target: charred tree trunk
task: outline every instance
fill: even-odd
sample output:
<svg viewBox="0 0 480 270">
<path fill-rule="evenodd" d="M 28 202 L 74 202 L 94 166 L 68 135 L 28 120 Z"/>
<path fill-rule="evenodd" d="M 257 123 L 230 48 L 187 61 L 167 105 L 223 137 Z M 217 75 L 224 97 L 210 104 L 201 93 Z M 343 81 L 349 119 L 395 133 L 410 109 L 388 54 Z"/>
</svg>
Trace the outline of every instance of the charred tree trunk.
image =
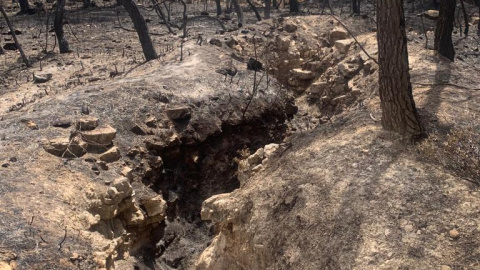
<svg viewBox="0 0 480 270">
<path fill-rule="evenodd" d="M 265 0 L 265 1 L 264 18 L 266 19 L 270 19 L 270 15 L 271 11 L 272 1 L 270 0 Z"/>
<path fill-rule="evenodd" d="M 243 12 L 240 5 L 239 6 L 238 0 L 231 0 L 232 5 L 233 4 L 236 14 L 237 12 L 238 20 L 238 27 L 242 27 L 244 22 L 244 19 Z"/>
<path fill-rule="evenodd" d="M 352 0 L 352 10 L 353 14 L 360 15 L 360 0 Z"/>
<path fill-rule="evenodd" d="M 440 5 L 439 16 L 437 22 L 435 32 L 434 49 L 440 54 L 449 59 L 453 61 L 455 54 L 452 37 L 455 16 L 456 0 L 441 0 Z"/>
<path fill-rule="evenodd" d="M 289 0 L 290 12 L 291 13 L 298 13 L 299 11 L 299 2 L 296 0 Z"/>
<path fill-rule="evenodd" d="M 418 113 L 416 109 L 412 93 L 412 86 L 410 80 L 407 46 L 407 41 L 405 29 L 405 22 L 403 6 L 403 0 L 391 0 L 387 1 L 377 1 L 377 29 L 379 76 L 379 85 L 382 113 L 382 125 L 385 129 L 408 135 L 419 136 L 424 133 L 420 124 Z"/>
<path fill-rule="evenodd" d="M 258 21 L 261 21 L 262 19 L 256 7 L 251 0 L 246 0 L 248 4 L 252 9 L 253 10 Z"/>
<path fill-rule="evenodd" d="M 23 60 L 23 61 L 27 67 L 30 67 L 31 65 L 27 57 L 24 52 L 20 43 L 19 42 L 15 33 L 14 27 L 12 25 L 2 5 L 0 5 L 0 12 L 3 16 L 10 30 L 12 36 L 14 40 L 15 44 L 18 49 Z"/>
<path fill-rule="evenodd" d="M 222 13 L 221 1 L 219 0 L 215 0 L 216 6 L 216 10 L 217 16 L 220 16 Z"/>
<path fill-rule="evenodd" d="M 58 40 L 60 53 L 66 53 L 70 52 L 68 40 L 65 37 L 63 27 L 63 16 L 64 12 L 65 0 L 57 0 L 57 3 L 55 11 L 54 22 L 54 28 L 55 34 Z"/>
<path fill-rule="evenodd" d="M 19 2 L 20 7 L 20 11 L 19 14 L 23 14 L 28 13 L 28 12 L 30 8 L 28 0 L 18 0 Z"/>
<path fill-rule="evenodd" d="M 158 56 L 153 45 L 153 43 L 149 34 L 147 25 L 136 4 L 131 0 L 119 0 L 119 1 L 125 9 L 129 15 L 133 22 L 136 31 L 140 41 L 142 48 L 146 61 L 149 61 L 158 58 Z"/>
</svg>

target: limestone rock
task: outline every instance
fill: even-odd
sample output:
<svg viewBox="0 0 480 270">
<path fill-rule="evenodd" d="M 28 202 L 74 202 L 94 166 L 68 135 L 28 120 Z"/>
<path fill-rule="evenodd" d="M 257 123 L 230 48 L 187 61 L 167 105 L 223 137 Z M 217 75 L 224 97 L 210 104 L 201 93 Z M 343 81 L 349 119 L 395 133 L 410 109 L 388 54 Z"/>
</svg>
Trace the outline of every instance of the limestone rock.
<svg viewBox="0 0 480 270">
<path fill-rule="evenodd" d="M 44 142 L 43 147 L 45 151 L 56 156 L 68 158 L 77 157 L 83 156 L 86 152 L 87 144 L 77 136 L 71 139 L 63 137 L 52 139 L 46 142 Z"/>
<path fill-rule="evenodd" d="M 290 46 L 291 46 L 291 42 L 292 42 L 289 36 L 277 36 L 276 41 L 277 47 L 279 51 L 288 51 Z"/>
<path fill-rule="evenodd" d="M 222 222 L 230 222 L 234 220 L 241 215 L 242 210 L 242 203 L 239 202 L 238 199 L 233 196 L 229 193 L 224 193 L 215 195 L 209 198 L 202 203 L 201 218 L 203 220 L 209 220 L 216 224 Z"/>
<path fill-rule="evenodd" d="M 349 79 L 353 77 L 356 74 L 360 67 L 358 66 L 360 65 L 345 63 L 340 63 L 336 66 L 338 67 L 338 72 L 344 77 Z"/>
<path fill-rule="evenodd" d="M 345 54 L 347 53 L 351 46 L 353 42 L 353 39 L 346 39 L 342 40 L 338 40 L 334 42 L 335 46 L 340 53 Z"/>
<path fill-rule="evenodd" d="M 471 18 L 472 22 L 472 25 L 476 25 L 479 24 L 480 20 L 480 17 L 473 17 Z"/>
<path fill-rule="evenodd" d="M 108 163 L 117 161 L 118 160 L 122 157 L 118 148 L 114 146 L 105 152 L 99 155 L 99 159 Z"/>
<path fill-rule="evenodd" d="M 301 80 L 310 80 L 314 78 L 315 78 L 315 73 L 312 72 L 312 71 L 300 69 L 301 68 L 297 68 L 292 70 L 291 71 L 292 76 Z"/>
<path fill-rule="evenodd" d="M 331 44 L 335 43 L 337 40 L 341 40 L 346 39 L 349 37 L 348 33 L 345 29 L 337 27 L 338 28 L 333 29 L 330 33 L 329 39 Z"/>
<path fill-rule="evenodd" d="M 255 166 L 261 163 L 264 157 L 264 150 L 263 148 L 259 148 L 254 154 L 250 155 L 247 159 L 249 165 L 251 166 Z"/>
<path fill-rule="evenodd" d="M 437 10 L 428 10 L 424 12 L 424 16 L 429 19 L 433 20 L 437 20 L 439 16 L 439 11 Z"/>
<path fill-rule="evenodd" d="M 94 129 L 96 130 L 86 131 L 81 133 L 83 138 L 89 145 L 96 146 L 100 145 L 101 146 L 106 146 L 111 145 L 116 135 L 116 129 L 115 129 L 109 125 L 106 125 L 101 127 Z"/>
<path fill-rule="evenodd" d="M 133 179 L 132 169 L 129 167 L 126 166 L 121 169 L 120 174 L 121 175 L 125 177 L 130 181 L 134 180 Z"/>
<path fill-rule="evenodd" d="M 84 116 L 77 120 L 76 125 L 76 129 L 80 131 L 86 131 L 95 129 L 99 124 L 99 120 L 97 117 L 91 116 Z"/>
<path fill-rule="evenodd" d="M 124 219 L 127 225 L 140 225 L 145 222 L 145 217 L 143 213 L 139 207 L 135 204 L 134 205 L 134 206 L 127 211 L 126 211 L 124 215 Z"/>
<path fill-rule="evenodd" d="M 191 117 L 191 111 L 189 107 L 183 106 L 179 106 L 181 107 L 170 108 L 166 110 L 166 113 L 168 117 L 172 120 L 182 120 L 187 119 Z"/>
<path fill-rule="evenodd" d="M 33 75 L 33 79 L 34 83 L 43 83 L 47 82 L 52 79 L 53 74 L 49 73 L 48 74 L 38 75 Z"/>
<path fill-rule="evenodd" d="M 125 177 L 121 177 L 116 179 L 115 179 L 112 184 L 112 188 L 113 186 L 118 192 L 116 199 L 123 200 L 123 199 L 131 196 L 133 192 L 133 189 L 129 182 L 129 180 Z"/>
<path fill-rule="evenodd" d="M 159 215 L 165 217 L 167 208 L 167 206 L 166 202 L 161 195 L 159 195 L 149 199 L 142 200 L 142 204 L 145 209 L 148 216 L 149 217 L 157 216 Z"/>
<path fill-rule="evenodd" d="M 310 86 L 307 90 L 308 97 L 312 99 L 318 99 L 322 97 L 326 90 L 330 88 L 330 84 L 326 82 L 322 81 L 317 81 L 310 85 Z"/>
<path fill-rule="evenodd" d="M 269 144 L 264 147 L 264 156 L 265 158 L 269 158 L 279 147 L 279 144 L 271 143 L 273 144 Z"/>
<path fill-rule="evenodd" d="M 13 270 L 11 266 L 6 262 L 0 261 L 0 270 Z"/>
</svg>

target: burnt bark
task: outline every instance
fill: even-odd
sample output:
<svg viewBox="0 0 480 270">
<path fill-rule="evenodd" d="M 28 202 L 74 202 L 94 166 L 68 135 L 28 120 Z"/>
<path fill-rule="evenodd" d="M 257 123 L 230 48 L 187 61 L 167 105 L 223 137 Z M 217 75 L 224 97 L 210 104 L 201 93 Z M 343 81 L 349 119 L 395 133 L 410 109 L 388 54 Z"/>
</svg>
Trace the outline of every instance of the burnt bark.
<svg viewBox="0 0 480 270">
<path fill-rule="evenodd" d="M 404 13 L 402 0 L 377 1 L 377 29 L 379 76 L 379 88 L 382 112 L 382 125 L 385 129 L 412 136 L 419 136 L 423 135 L 423 131 L 419 119 L 412 93 L 412 86 L 410 80 L 408 55 Z"/>
<path fill-rule="evenodd" d="M 299 11 L 299 2 L 296 0 L 289 0 L 290 12 L 291 13 L 298 13 Z"/>
<path fill-rule="evenodd" d="M 353 14 L 359 15 L 360 13 L 360 0 L 352 0 L 352 10 Z"/>
<path fill-rule="evenodd" d="M 55 34 L 58 40 L 60 53 L 66 53 L 70 52 L 68 40 L 65 37 L 63 27 L 63 16 L 64 12 L 65 0 L 57 0 L 57 3 L 55 11 L 54 24 L 54 28 Z"/>
<path fill-rule="evenodd" d="M 24 14 L 29 12 L 30 8 L 28 0 L 18 0 L 19 2 L 20 7 L 20 11 L 19 14 Z"/>
<path fill-rule="evenodd" d="M 259 13 L 256 7 L 251 0 L 246 0 L 248 4 L 252 9 L 253 10 L 258 21 L 261 21 L 262 19 L 262 18 Z"/>
<path fill-rule="evenodd" d="M 158 58 L 157 54 L 150 36 L 148 30 L 146 23 L 137 6 L 132 0 L 119 0 L 119 1 L 125 9 L 129 15 L 133 22 L 136 31 L 139 38 L 146 61 L 149 61 Z"/>
<path fill-rule="evenodd" d="M 222 13 L 221 1 L 219 0 L 215 0 L 216 6 L 216 10 L 217 16 L 220 16 Z"/>
<path fill-rule="evenodd" d="M 271 10 L 272 2 L 271 0 L 265 0 L 265 1 L 264 18 L 266 19 L 270 19 Z"/>
<path fill-rule="evenodd" d="M 243 12 L 240 5 L 239 6 L 238 0 L 231 0 L 231 2 L 233 5 L 238 18 L 238 27 L 242 27 L 244 22 L 244 19 Z"/>
<path fill-rule="evenodd" d="M 435 32 L 434 49 L 440 54 L 449 59 L 453 61 L 454 60 L 455 52 L 453 44 L 452 35 L 454 25 L 456 2 L 456 0 L 441 0 L 440 5 L 439 16 L 437 22 Z"/>
</svg>

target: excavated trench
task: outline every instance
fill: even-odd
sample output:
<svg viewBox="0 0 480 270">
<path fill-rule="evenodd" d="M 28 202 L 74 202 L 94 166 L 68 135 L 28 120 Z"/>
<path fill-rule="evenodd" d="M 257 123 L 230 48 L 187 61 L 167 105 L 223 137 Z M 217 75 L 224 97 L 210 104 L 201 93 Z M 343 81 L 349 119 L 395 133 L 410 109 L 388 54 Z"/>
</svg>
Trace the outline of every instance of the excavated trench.
<svg viewBox="0 0 480 270">
<path fill-rule="evenodd" d="M 146 144 L 146 153 L 136 155 L 130 159 L 137 162 L 136 173 L 141 177 L 143 185 L 148 186 L 150 190 L 162 195 L 167 203 L 167 218 L 155 227 L 148 227 L 136 232 L 138 241 L 131 247 L 131 252 L 139 261 L 135 269 L 158 269 L 154 267 L 159 265 L 161 269 L 185 269 L 192 265 L 195 259 L 209 244 L 213 236 L 213 225 L 201 220 L 200 215 L 202 202 L 213 195 L 232 191 L 240 186 L 237 176 L 237 164 L 234 159 L 241 156 L 241 152 L 251 152 L 270 143 L 279 143 L 283 140 L 287 128 L 286 121 L 287 117 L 283 110 L 272 108 L 261 115 L 237 125 L 223 124 L 221 133 L 210 137 L 200 143 L 186 145 L 182 144 L 159 150 L 153 145 Z M 137 196 L 142 197 L 141 191 Z M 143 166 L 149 168 L 144 171 Z"/>
</svg>

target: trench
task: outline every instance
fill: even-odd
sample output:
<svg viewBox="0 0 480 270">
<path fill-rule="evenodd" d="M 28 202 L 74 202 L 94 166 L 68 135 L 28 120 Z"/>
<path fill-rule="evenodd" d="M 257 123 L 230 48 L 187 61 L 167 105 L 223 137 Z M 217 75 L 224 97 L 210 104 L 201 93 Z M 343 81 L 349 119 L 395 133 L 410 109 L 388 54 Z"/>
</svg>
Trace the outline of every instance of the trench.
<svg viewBox="0 0 480 270">
<path fill-rule="evenodd" d="M 284 138 L 287 127 L 286 122 L 287 117 L 281 109 L 272 109 L 246 122 L 236 125 L 222 124 L 222 133 L 209 137 L 205 141 L 191 145 L 182 145 L 169 148 L 159 152 L 154 149 L 148 149 L 150 156 L 160 156 L 163 162 L 144 174 L 142 178 L 142 183 L 157 193 L 161 194 L 167 203 L 167 216 L 165 220 L 155 227 L 145 228 L 140 232 L 136 232 L 138 236 L 135 244 L 130 251 L 137 258 L 138 262 L 134 269 L 186 269 L 192 266 L 195 260 L 210 243 L 214 229 L 210 223 L 202 221 L 200 215 L 202 202 L 213 195 L 232 191 L 240 186 L 237 176 L 237 164 L 234 159 L 240 157 L 240 151 L 247 149 L 252 153 L 269 143 L 280 143 Z"/>
</svg>

